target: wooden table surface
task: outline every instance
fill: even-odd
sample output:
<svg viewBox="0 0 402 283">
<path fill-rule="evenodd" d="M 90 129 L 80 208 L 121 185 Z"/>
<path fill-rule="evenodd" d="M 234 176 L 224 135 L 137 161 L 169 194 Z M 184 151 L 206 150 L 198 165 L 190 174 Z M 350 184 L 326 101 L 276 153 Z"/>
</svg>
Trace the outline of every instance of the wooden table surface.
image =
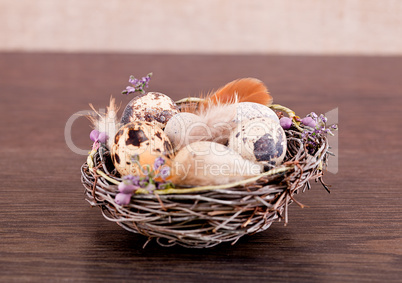
<svg viewBox="0 0 402 283">
<path fill-rule="evenodd" d="M 402 58 L 381 57 L 240 56 L 87 54 L 52 54 L 0 53 L 0 243 L 0 282 L 25 281 L 47 282 L 64 281 L 120 281 L 216 282 L 235 281 L 334 282 L 345 281 L 402 282 L 402 129 L 401 125 L 402 87 Z M 84 199 L 84 189 L 80 181 L 80 167 L 87 157 L 72 152 L 66 144 L 64 133 L 67 121 L 76 112 L 89 109 L 89 102 L 97 108 L 104 108 L 112 94 L 124 105 L 131 97 L 119 94 L 128 84 L 129 75 L 141 76 L 153 71 L 149 90 L 160 91 L 176 99 L 191 96 L 214 89 L 236 78 L 251 76 L 259 78 L 267 84 L 276 102 L 292 108 L 302 117 L 310 112 L 324 113 L 337 108 L 339 115 L 339 170 L 337 174 L 327 173 L 323 179 L 332 186 L 330 195 L 318 184 L 313 184 L 312 189 L 297 197 L 308 209 L 292 204 L 289 211 L 289 224 L 285 227 L 282 222 L 276 222 L 266 231 L 243 238 L 233 246 L 224 244 L 209 249 L 163 248 L 152 242 L 143 249 L 146 238 L 126 231 L 115 224 L 104 219 L 99 208 L 92 208 Z M 81 117 L 72 125 L 72 142 L 86 152 L 91 148 L 89 121 Z"/>
</svg>

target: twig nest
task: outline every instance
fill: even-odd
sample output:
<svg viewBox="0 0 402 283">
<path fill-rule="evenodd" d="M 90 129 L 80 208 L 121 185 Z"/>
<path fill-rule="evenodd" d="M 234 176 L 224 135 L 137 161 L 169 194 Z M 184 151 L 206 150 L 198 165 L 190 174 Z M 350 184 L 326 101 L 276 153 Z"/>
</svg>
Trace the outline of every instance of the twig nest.
<svg viewBox="0 0 402 283">
<path fill-rule="evenodd" d="M 232 149 L 240 154 L 244 158 L 253 161 L 261 162 L 265 164 L 278 165 L 282 163 L 286 154 L 287 142 L 285 133 L 279 123 L 269 118 L 263 117 L 242 121 L 230 134 L 228 147 Z"/>
<path fill-rule="evenodd" d="M 211 247 L 227 241 L 234 243 L 242 236 L 264 231 L 280 216 L 288 223 L 288 205 L 295 201 L 294 194 L 309 188 L 309 180 L 318 178 L 327 190 L 321 178 L 329 156 L 327 134 L 332 132 L 325 126 L 326 120 L 325 116 L 312 113 L 297 123 L 292 110 L 280 105 L 270 105 L 273 109 L 286 112 L 290 117 L 281 121 L 286 130 L 286 136 L 275 112 L 265 106 L 273 103 L 266 87 L 261 81 L 251 78 L 246 78 L 231 82 L 205 99 L 184 99 L 180 110 L 194 113 L 180 113 L 176 104 L 164 94 L 152 92 L 135 98 L 125 108 L 120 125 L 116 116 L 117 109 L 112 98 L 106 114 L 96 113 L 100 117 L 92 119 L 95 129 L 89 136 L 94 143 L 92 149 L 81 169 L 81 179 L 86 191 L 86 196 L 91 205 L 101 207 L 105 218 L 118 224 L 129 231 L 142 234 L 164 246 L 179 245 L 198 248 Z M 130 76 L 131 85 L 123 93 L 145 92 L 150 75 L 140 79 Z M 174 141 L 175 152 L 169 137 Z M 186 146 L 176 151 L 182 143 Z"/>
<path fill-rule="evenodd" d="M 166 125 L 166 124 L 175 114 L 179 113 L 179 108 L 172 99 L 168 96 L 164 94 L 157 92 L 149 92 L 149 93 L 138 96 L 131 100 L 127 105 L 123 112 L 121 120 L 121 124 L 126 124 L 130 122 L 139 121 L 145 121 L 157 126 L 163 129 Z"/>
<path fill-rule="evenodd" d="M 172 146 L 168 138 L 163 131 L 163 130 L 147 122 L 140 122 L 138 121 L 129 123 L 121 127 L 115 136 L 114 143 L 111 149 L 111 157 L 116 170 L 123 176 L 131 174 L 134 175 L 141 175 L 146 166 L 153 166 L 156 158 L 161 157 L 167 157 L 164 159 L 169 160 L 172 156 Z"/>
</svg>

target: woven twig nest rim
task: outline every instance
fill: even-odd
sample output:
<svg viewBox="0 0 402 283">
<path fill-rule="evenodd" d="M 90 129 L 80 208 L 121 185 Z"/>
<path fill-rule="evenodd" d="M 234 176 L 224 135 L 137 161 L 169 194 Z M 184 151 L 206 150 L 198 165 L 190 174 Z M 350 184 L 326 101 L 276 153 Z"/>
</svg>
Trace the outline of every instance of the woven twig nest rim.
<svg viewBox="0 0 402 283">
<path fill-rule="evenodd" d="M 235 242 L 244 235 L 252 234 L 266 230 L 276 219 L 282 219 L 288 223 L 288 205 L 294 201 L 298 203 L 293 195 L 310 187 L 309 180 L 315 179 L 320 181 L 328 159 L 328 143 L 326 135 L 317 136 L 317 149 L 313 155 L 309 153 L 300 132 L 301 128 L 297 126 L 285 131 L 287 138 L 287 154 L 283 164 L 252 178 L 238 182 L 224 185 L 186 188 L 172 188 L 161 190 L 156 190 L 151 193 L 144 190 L 139 190 L 133 195 L 129 204 L 125 206 L 118 205 L 113 198 L 118 192 L 117 185 L 122 181 L 113 166 L 108 149 L 102 146 L 97 150 L 90 153 L 86 162 L 81 167 L 81 179 L 85 188 L 86 198 L 92 206 L 99 206 L 105 218 L 120 225 L 126 230 L 146 236 L 148 240 L 145 244 L 154 239 L 162 246 L 171 246 L 177 244 L 187 247 L 198 248 L 204 248 L 211 247 L 224 242 Z M 284 106 L 275 106 L 275 109 L 285 111 L 290 116 L 294 116 L 294 112 Z"/>
</svg>

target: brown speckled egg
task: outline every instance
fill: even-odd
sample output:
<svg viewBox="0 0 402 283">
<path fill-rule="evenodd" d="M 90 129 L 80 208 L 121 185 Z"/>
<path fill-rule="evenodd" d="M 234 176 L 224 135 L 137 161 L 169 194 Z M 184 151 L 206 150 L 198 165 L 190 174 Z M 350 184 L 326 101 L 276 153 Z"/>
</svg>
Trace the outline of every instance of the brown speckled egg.
<svg viewBox="0 0 402 283">
<path fill-rule="evenodd" d="M 142 167 L 148 165 L 153 166 L 154 162 L 157 157 L 165 157 L 165 160 L 168 164 L 172 156 L 172 146 L 168 138 L 165 134 L 162 129 L 147 122 L 137 122 L 139 121 L 129 123 L 121 127 L 115 136 L 114 143 L 111 150 L 111 157 L 117 171 L 123 176 L 131 174 L 136 175 L 142 175 L 138 164 L 132 159 L 136 157 Z"/>
<path fill-rule="evenodd" d="M 281 164 L 286 154 L 287 142 L 285 133 L 279 123 L 269 118 L 263 117 L 242 121 L 231 133 L 228 146 L 240 154 L 244 158 L 253 161 L 261 162 L 262 164 L 277 165 Z"/>
<path fill-rule="evenodd" d="M 123 112 L 121 120 L 121 124 L 126 124 L 130 122 L 139 121 L 145 121 L 157 126 L 163 129 L 166 125 L 170 118 L 179 112 L 179 108 L 171 98 L 164 94 L 156 92 L 149 92 L 149 93 L 138 96 L 131 100 L 126 107 Z"/>
</svg>

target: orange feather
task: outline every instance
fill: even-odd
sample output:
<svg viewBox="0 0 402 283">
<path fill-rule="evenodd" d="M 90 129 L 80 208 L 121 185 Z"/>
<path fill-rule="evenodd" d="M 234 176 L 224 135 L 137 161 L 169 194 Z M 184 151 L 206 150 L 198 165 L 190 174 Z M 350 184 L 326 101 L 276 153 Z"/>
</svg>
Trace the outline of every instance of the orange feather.
<svg viewBox="0 0 402 283">
<path fill-rule="evenodd" d="M 201 108 L 206 108 L 210 105 L 233 103 L 236 101 L 241 102 L 253 102 L 262 104 L 268 106 L 272 103 L 273 99 L 264 83 L 257 79 L 253 78 L 245 78 L 241 79 L 238 79 L 231 82 L 219 89 L 213 94 L 206 97 L 205 101 L 200 104 Z"/>
</svg>

